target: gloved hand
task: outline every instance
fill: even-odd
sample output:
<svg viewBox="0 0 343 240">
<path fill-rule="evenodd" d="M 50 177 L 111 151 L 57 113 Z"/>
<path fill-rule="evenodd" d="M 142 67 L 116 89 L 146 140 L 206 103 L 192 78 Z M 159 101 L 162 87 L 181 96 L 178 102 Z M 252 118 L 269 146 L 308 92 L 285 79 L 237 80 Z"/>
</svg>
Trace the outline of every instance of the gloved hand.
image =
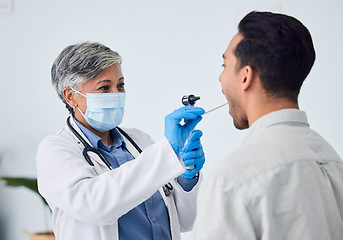
<svg viewBox="0 0 343 240">
<path fill-rule="evenodd" d="M 195 127 L 202 119 L 201 115 L 205 112 L 202 108 L 190 106 L 185 106 L 175 110 L 170 114 L 165 117 L 165 135 L 172 147 L 177 156 L 181 148 L 183 147 L 186 140 L 191 132 Z M 183 125 L 179 124 L 183 118 L 188 121 Z"/>
<path fill-rule="evenodd" d="M 198 130 L 195 130 L 191 135 L 189 139 L 189 141 L 180 151 L 180 155 L 186 167 L 194 165 L 194 169 L 186 169 L 185 173 L 181 175 L 185 178 L 190 179 L 194 177 L 202 168 L 205 161 L 205 156 L 203 150 L 203 148 L 201 144 L 200 139 L 202 135 L 202 131 Z"/>
</svg>

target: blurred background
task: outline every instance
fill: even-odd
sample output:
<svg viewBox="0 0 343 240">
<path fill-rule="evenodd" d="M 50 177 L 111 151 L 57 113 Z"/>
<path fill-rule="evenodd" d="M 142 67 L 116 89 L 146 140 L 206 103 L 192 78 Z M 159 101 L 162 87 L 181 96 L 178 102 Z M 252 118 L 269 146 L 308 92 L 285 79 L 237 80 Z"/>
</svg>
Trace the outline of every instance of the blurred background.
<svg viewBox="0 0 343 240">
<path fill-rule="evenodd" d="M 50 70 L 53 62 L 62 49 L 68 45 L 86 41 L 94 41 L 102 43 L 119 52 L 124 59 L 122 68 L 126 83 L 127 101 L 124 120 L 121 126 L 138 128 L 150 134 L 154 140 L 159 140 L 164 134 L 164 116 L 181 105 L 181 97 L 186 94 L 194 94 L 202 97 L 196 104 L 208 110 L 225 102 L 218 79 L 221 72 L 222 56 L 233 36 L 237 31 L 237 24 L 243 16 L 252 10 L 264 10 L 284 13 L 298 18 L 311 32 L 317 56 L 314 66 L 303 86 L 299 100 L 300 108 L 306 111 L 312 128 L 317 131 L 343 156 L 343 129 L 340 122 L 343 118 L 343 96 L 341 92 L 343 88 L 343 78 L 340 73 L 341 65 L 343 30 L 342 0 L 315 1 L 311 0 L 207 0 L 176 0 L 172 1 L 160 0 L 81 0 L 53 0 L 49 1 L 37 0 L 0 0 L 0 112 L 0 176 L 21 177 L 36 177 L 36 168 L 35 157 L 37 146 L 45 136 L 55 133 L 64 126 L 68 113 L 52 86 L 50 82 Z M 25 188 L 11 188 L 0 181 L 0 240 L 24 240 L 29 238 L 22 231 L 39 232 L 51 230 L 50 213 L 38 196 Z M 239 145 L 244 137 L 245 132 L 234 129 L 227 106 L 205 116 L 203 120 L 198 126 L 204 133 L 202 140 L 207 160 L 203 172 L 208 175 L 210 169 Z M 183 240 L 192 240 L 192 232 L 181 235 Z"/>
</svg>

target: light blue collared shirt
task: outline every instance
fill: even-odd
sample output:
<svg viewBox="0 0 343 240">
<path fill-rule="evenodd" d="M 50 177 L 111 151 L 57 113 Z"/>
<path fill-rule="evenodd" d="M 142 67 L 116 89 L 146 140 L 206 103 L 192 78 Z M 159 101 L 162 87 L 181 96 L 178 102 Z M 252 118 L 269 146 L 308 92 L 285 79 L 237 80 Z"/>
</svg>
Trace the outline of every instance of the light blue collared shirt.
<svg viewBox="0 0 343 240">
<path fill-rule="evenodd" d="M 119 218 L 118 222 L 119 228 L 119 238 L 122 240 L 143 239 L 152 240 L 171 240 L 171 236 L 169 222 L 169 218 L 167 210 L 161 195 L 158 190 L 151 197 Z M 132 155 L 128 152 L 123 138 L 116 128 L 109 131 L 113 142 L 112 146 L 107 146 L 100 140 L 102 139 L 86 128 L 75 119 L 75 122 L 90 142 L 92 146 L 100 151 L 106 158 L 109 161 L 113 168 L 117 168 L 123 164 L 134 159 Z M 198 180 L 197 178 L 193 179 L 186 179 L 181 176 L 177 178 L 179 183 L 185 191 L 190 191 L 196 184 Z"/>
</svg>

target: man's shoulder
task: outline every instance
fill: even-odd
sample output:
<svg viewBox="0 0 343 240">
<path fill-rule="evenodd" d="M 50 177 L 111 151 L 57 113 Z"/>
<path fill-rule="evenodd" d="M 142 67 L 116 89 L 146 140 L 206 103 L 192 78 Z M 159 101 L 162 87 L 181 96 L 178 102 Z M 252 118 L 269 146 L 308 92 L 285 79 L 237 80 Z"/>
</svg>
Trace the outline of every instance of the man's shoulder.
<svg viewBox="0 0 343 240">
<path fill-rule="evenodd" d="M 216 166 L 216 175 L 224 179 L 228 182 L 231 182 L 236 185 L 244 183 L 249 181 L 270 166 L 268 166 L 269 159 L 262 157 L 262 153 L 260 154 L 253 149 L 245 148 L 248 146 L 245 144 L 240 146 L 230 154 L 219 162 Z"/>
<path fill-rule="evenodd" d="M 329 159 L 341 161 L 341 159 L 334 149 L 318 134 L 309 128 L 300 129 L 292 126 L 279 128 L 277 125 L 264 130 L 258 134 L 248 136 L 241 145 L 219 163 L 216 167 L 217 174 L 221 175 L 229 181 L 242 182 L 251 181 L 255 178 L 269 171 L 278 167 L 300 161 L 310 160 L 320 162 L 324 159 Z"/>
</svg>

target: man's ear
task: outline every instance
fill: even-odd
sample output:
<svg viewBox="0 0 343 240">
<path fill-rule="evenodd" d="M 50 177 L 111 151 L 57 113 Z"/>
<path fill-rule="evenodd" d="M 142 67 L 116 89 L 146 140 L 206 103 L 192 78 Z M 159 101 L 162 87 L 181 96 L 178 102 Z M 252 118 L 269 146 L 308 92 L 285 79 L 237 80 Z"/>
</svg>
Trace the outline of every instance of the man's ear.
<svg viewBox="0 0 343 240">
<path fill-rule="evenodd" d="M 63 94 L 65 99 L 69 106 L 73 108 L 77 107 L 77 102 L 75 100 L 75 95 L 74 91 L 71 90 L 71 88 L 64 88 L 63 90 Z"/>
<path fill-rule="evenodd" d="M 242 75 L 241 78 L 241 86 L 243 91 L 247 90 L 252 87 L 252 85 L 254 81 L 254 73 L 253 69 L 249 66 L 245 66 L 241 71 Z"/>
</svg>

